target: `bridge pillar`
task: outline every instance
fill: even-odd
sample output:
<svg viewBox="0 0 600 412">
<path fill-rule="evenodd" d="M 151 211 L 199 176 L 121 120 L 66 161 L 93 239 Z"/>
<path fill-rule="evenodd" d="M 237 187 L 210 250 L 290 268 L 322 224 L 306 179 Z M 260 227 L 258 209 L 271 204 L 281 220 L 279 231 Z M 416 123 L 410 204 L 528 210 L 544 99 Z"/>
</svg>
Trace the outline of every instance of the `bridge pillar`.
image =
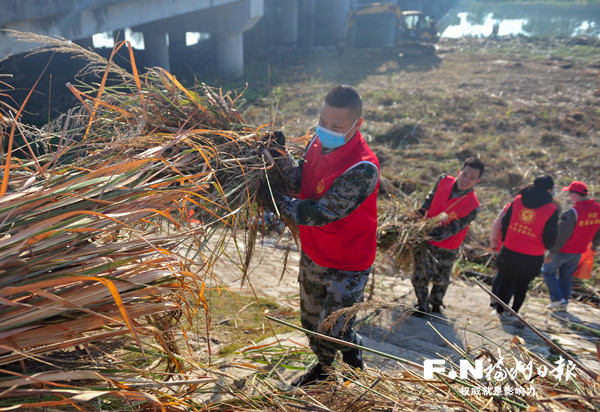
<svg viewBox="0 0 600 412">
<path fill-rule="evenodd" d="M 169 31 L 169 36 L 168 34 L 169 42 L 169 46 L 171 49 L 184 50 L 186 46 L 187 48 L 186 41 L 186 32 L 184 31 Z"/>
<path fill-rule="evenodd" d="M 169 53 L 166 32 L 148 30 L 143 32 L 144 39 L 145 59 L 145 67 L 154 67 L 156 66 L 161 67 L 170 72 Z"/>
<path fill-rule="evenodd" d="M 300 26 L 301 42 L 302 46 L 309 48 L 313 47 L 315 44 L 316 11 L 316 0 L 301 0 L 301 13 Z"/>
<path fill-rule="evenodd" d="M 309 16 L 314 16 L 316 12 L 316 0 L 301 0 L 303 14 Z"/>
<path fill-rule="evenodd" d="M 298 0 L 281 0 L 282 11 L 281 20 L 281 40 L 283 44 L 288 44 L 295 45 L 298 41 Z"/>
<path fill-rule="evenodd" d="M 351 4 L 351 0 L 330 0 L 331 14 L 331 39 L 333 44 L 338 44 L 343 41 L 345 41 L 344 36 L 344 29 L 346 21 Z"/>
<path fill-rule="evenodd" d="M 243 74 L 244 65 L 243 52 L 243 32 L 238 32 L 236 33 L 216 33 L 216 39 L 217 69 L 219 73 L 226 77 L 241 77 Z"/>
</svg>

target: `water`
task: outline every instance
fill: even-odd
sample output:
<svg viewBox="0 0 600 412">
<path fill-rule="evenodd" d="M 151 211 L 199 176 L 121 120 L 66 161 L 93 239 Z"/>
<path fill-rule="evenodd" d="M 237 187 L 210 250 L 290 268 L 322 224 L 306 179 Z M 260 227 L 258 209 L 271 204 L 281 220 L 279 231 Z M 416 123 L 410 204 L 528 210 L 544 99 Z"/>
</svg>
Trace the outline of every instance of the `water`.
<svg viewBox="0 0 600 412">
<path fill-rule="evenodd" d="M 600 5 L 577 6 L 579 5 L 563 6 L 537 3 L 533 4 L 501 2 L 485 2 L 469 0 L 464 0 L 457 3 L 439 22 L 439 26 L 442 37 L 453 38 L 465 36 L 486 37 L 491 35 L 495 25 L 497 26 L 497 36 L 513 36 L 517 35 L 530 36 L 552 36 L 567 37 L 584 36 L 600 38 Z"/>
<path fill-rule="evenodd" d="M 124 39 L 129 41 L 134 49 L 144 50 L 144 43 L 143 34 L 139 32 L 134 32 L 129 28 L 125 28 L 119 35 L 119 41 Z M 92 36 L 94 47 L 99 48 L 105 47 L 108 48 L 114 48 L 114 41 L 113 32 L 104 32 L 102 33 L 97 33 Z"/>
<path fill-rule="evenodd" d="M 498 24 L 498 36 L 518 35 L 520 34 L 525 35 L 527 34 L 523 27 L 527 24 L 527 19 L 507 19 L 503 20 L 495 19 L 493 13 L 489 13 L 480 24 L 469 22 L 468 18 L 470 13 L 466 12 L 461 12 L 456 15 L 460 20 L 460 24 L 448 26 L 442 33 L 442 37 L 447 38 L 457 38 L 465 36 L 484 37 L 489 37 L 494 29 L 494 25 Z"/>
<path fill-rule="evenodd" d="M 99 48 L 103 47 L 112 49 L 114 46 L 113 32 L 102 32 L 104 33 L 99 33 L 92 36 L 94 47 Z M 142 50 L 145 48 L 144 43 L 143 34 L 140 32 L 133 32 L 129 27 L 124 30 L 124 38 L 129 41 L 134 49 Z M 196 44 L 200 41 L 210 38 L 208 33 L 192 32 L 186 32 L 186 45 L 188 46 Z"/>
</svg>

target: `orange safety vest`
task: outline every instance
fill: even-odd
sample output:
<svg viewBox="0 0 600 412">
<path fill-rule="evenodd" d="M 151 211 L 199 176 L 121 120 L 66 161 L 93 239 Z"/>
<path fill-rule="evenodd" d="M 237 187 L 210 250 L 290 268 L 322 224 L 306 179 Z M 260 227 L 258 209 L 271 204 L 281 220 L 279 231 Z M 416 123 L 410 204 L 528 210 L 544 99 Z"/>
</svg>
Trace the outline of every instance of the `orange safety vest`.
<svg viewBox="0 0 600 412">
<path fill-rule="evenodd" d="M 349 271 L 362 271 L 368 269 L 375 261 L 377 234 L 377 197 L 379 185 L 379 181 L 376 190 L 370 195 L 353 211 L 347 216 L 341 219 L 322 226 L 299 225 L 300 237 L 303 251 L 309 256 L 312 261 L 323 267 Z M 315 137 L 306 152 L 301 185 L 300 199 L 319 199 L 325 194 L 335 179 L 345 172 L 361 163 L 367 162 L 373 164 L 379 171 L 379 161 L 375 155 L 368 146 L 361 133 L 357 131 L 356 135 L 346 144 L 329 153 L 323 153 L 321 141 Z"/>
<path fill-rule="evenodd" d="M 449 222 L 466 216 L 478 207 L 480 204 L 476 195 L 472 190 L 463 196 L 450 199 L 452 188 L 457 178 L 448 175 L 440 180 L 438 184 L 437 189 L 427 214 L 427 218 L 432 218 L 444 212 L 448 215 Z M 439 241 L 429 240 L 429 243 L 440 248 L 452 250 L 459 248 L 466 236 L 470 225 L 468 225 L 458 233 L 446 239 Z"/>
<path fill-rule="evenodd" d="M 555 205 L 551 203 L 546 204 L 539 208 L 534 209 L 526 208 L 523 204 L 519 193 L 513 202 L 512 209 L 512 213 L 508 228 L 504 242 L 504 246 L 513 251 L 524 254 L 534 256 L 539 256 L 543 255 L 546 249 L 542 238 L 545 225 L 548 220 L 557 209 Z"/>
<path fill-rule="evenodd" d="M 570 237 L 560 251 L 564 253 L 583 253 L 586 251 L 588 244 L 594 237 L 600 227 L 600 205 L 594 199 L 589 199 L 575 203 L 573 207 L 576 213 L 576 224 Z"/>
</svg>

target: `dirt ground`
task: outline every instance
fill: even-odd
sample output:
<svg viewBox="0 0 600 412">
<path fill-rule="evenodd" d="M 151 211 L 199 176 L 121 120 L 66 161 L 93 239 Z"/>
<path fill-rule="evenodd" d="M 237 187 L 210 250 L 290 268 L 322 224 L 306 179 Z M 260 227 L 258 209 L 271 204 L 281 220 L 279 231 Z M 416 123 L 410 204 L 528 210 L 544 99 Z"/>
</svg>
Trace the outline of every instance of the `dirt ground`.
<svg viewBox="0 0 600 412">
<path fill-rule="evenodd" d="M 424 359 L 439 359 L 441 355 L 460 360 L 459 354 L 449 344 L 475 354 L 484 347 L 494 352 L 499 347 L 507 348 L 510 340 L 517 336 L 523 339 L 528 349 L 546 360 L 556 355 L 542 339 L 530 329 L 514 323 L 502 323 L 489 306 L 490 299 L 486 293 L 472 281 L 459 276 L 451 283 L 445 299 L 446 307 L 442 315 L 421 318 L 410 316 L 411 308 L 416 302 L 408 273 L 398 273 L 391 269 L 385 256 L 379 255 L 364 295 L 376 306 L 380 302 L 393 305 L 392 309 L 359 311 L 357 321 L 357 329 L 362 336 L 364 346 L 422 365 Z M 255 250 L 249 272 L 249 281 L 242 287 L 240 273 L 233 265 L 221 262 L 215 268 L 216 277 L 220 283 L 242 293 L 251 294 L 253 289 L 260 296 L 274 297 L 280 304 L 299 310 L 297 277 L 298 273 L 299 252 L 292 241 L 290 251 L 286 251 L 292 238 L 288 234 L 277 244 L 277 236 L 271 234 Z M 599 337 L 569 328 L 566 323 L 556 318 L 546 308 L 549 302 L 548 296 L 529 294 L 520 314 L 523 318 L 540 332 L 574 356 L 588 368 L 600 372 L 600 364 L 595 344 Z M 561 312 L 559 316 L 595 329 L 600 329 L 600 308 L 574 301 L 570 303 L 567 312 Z M 390 372 L 401 369 L 398 362 L 367 352 L 365 358 L 367 366 Z M 307 340 L 301 332 L 294 332 L 279 338 L 288 345 L 307 345 Z M 283 371 L 283 378 L 291 378 L 299 372 Z M 284 272 L 283 264 L 287 253 L 287 265 Z"/>
</svg>

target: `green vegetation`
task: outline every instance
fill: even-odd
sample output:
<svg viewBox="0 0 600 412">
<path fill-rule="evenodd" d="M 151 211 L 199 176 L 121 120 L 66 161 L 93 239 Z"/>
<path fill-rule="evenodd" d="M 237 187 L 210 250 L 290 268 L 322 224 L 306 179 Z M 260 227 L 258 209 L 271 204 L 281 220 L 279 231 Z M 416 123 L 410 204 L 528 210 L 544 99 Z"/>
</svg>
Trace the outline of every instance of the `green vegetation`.
<svg viewBox="0 0 600 412">
<path fill-rule="evenodd" d="M 278 334 L 289 332 L 291 329 L 276 323 L 265 322 L 264 315 L 268 314 L 299 325 L 299 318 L 297 312 L 281 305 L 271 298 L 247 296 L 222 289 L 214 289 L 206 292 L 206 298 L 209 303 L 209 309 L 211 316 L 211 337 L 220 342 L 229 342 L 219 348 L 218 355 L 226 355 L 233 354 L 241 348 L 250 346 L 263 339 L 266 335 L 270 335 L 274 332 Z M 204 319 L 198 319 L 199 323 L 192 328 L 199 331 L 207 329 Z"/>
</svg>

